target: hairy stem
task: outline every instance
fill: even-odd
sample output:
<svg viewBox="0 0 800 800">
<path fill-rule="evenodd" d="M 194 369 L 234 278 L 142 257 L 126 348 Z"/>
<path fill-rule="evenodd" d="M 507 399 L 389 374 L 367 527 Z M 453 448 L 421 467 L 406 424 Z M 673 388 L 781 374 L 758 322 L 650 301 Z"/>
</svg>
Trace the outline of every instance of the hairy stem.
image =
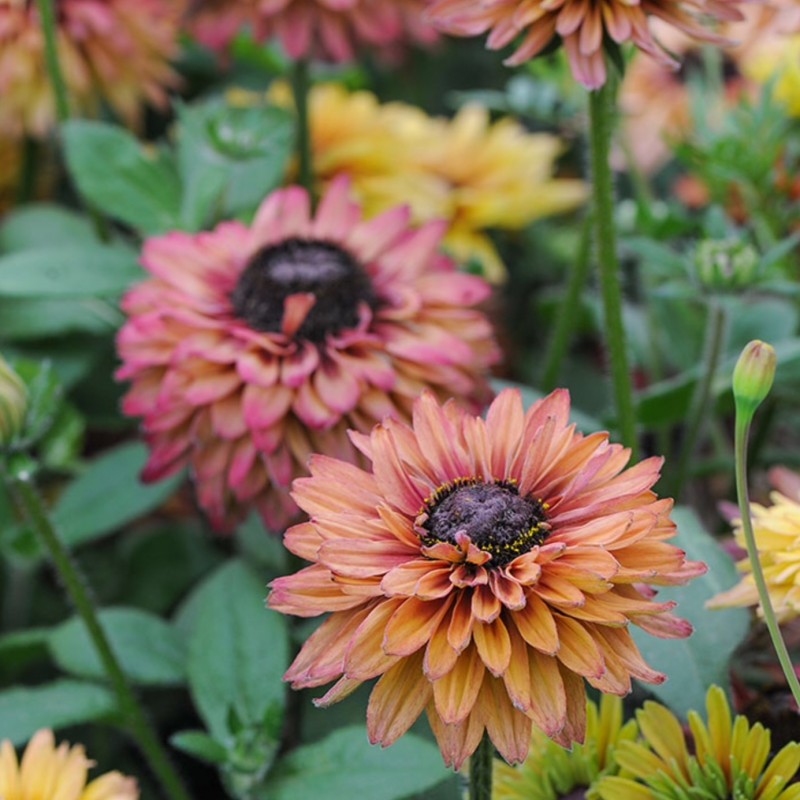
<svg viewBox="0 0 800 800">
<path fill-rule="evenodd" d="M 485 733 L 476 750 L 470 758 L 469 773 L 469 800 L 492 800 L 492 786 L 494 751 L 494 747 L 487 733 Z"/>
<path fill-rule="evenodd" d="M 300 58 L 294 64 L 291 81 L 297 115 L 296 149 L 298 160 L 298 183 L 306 189 L 314 204 L 315 199 L 314 190 L 310 125 L 308 100 L 310 87 L 309 70 L 308 60 Z"/>
</svg>

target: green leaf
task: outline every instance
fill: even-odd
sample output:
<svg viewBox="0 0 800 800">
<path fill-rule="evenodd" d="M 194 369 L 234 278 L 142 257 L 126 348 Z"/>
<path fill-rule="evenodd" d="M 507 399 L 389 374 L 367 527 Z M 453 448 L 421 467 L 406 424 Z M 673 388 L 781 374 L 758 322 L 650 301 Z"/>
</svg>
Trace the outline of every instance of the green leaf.
<svg viewBox="0 0 800 800">
<path fill-rule="evenodd" d="M 61 680 L 50 684 L 36 687 L 15 687 L 0 692 L 0 708 L 1 734 L 3 739 L 9 739 L 13 745 L 22 745 L 40 728 L 56 729 L 96 720 L 113 715 L 116 709 L 115 697 L 108 689 L 94 684 L 69 680 Z"/>
<path fill-rule="evenodd" d="M 85 472 L 66 488 L 53 510 L 53 518 L 67 544 L 73 547 L 89 542 L 118 529 L 127 523 L 159 507 L 176 489 L 183 479 L 181 474 L 173 476 L 153 485 L 143 485 L 138 477 L 147 459 L 147 448 L 141 443 L 127 443 L 105 452 L 93 461 Z"/>
<path fill-rule="evenodd" d="M 632 625 L 633 636 L 648 664 L 668 675 L 668 680 L 660 686 L 647 685 L 647 689 L 685 719 L 689 709 L 703 709 L 707 687 L 713 683 L 729 688 L 728 665 L 731 656 L 750 628 L 750 613 L 745 609 L 708 610 L 704 607 L 707 600 L 732 586 L 738 579 L 738 574 L 730 558 L 704 529 L 700 521 L 690 508 L 677 507 L 672 516 L 678 527 L 678 535 L 670 541 L 686 551 L 688 559 L 705 561 L 709 572 L 684 586 L 658 588 L 657 602 L 675 600 L 679 603 L 674 613 L 689 620 L 695 628 L 694 634 L 687 639 L 658 639 Z"/>
<path fill-rule="evenodd" d="M 289 660 L 287 624 L 284 616 L 264 607 L 266 591 L 263 580 L 255 574 L 241 561 L 235 560 L 224 565 L 201 584 L 188 600 L 189 611 L 184 609 L 184 631 L 188 626 L 188 672 L 190 689 L 197 708 L 214 738 L 221 742 L 230 742 L 233 734 L 229 723 L 232 715 L 244 726 L 261 727 L 268 711 L 275 706 L 283 707 L 286 692 L 281 679 Z"/>
<path fill-rule="evenodd" d="M 130 679 L 144 685 L 179 685 L 185 682 L 185 649 L 177 631 L 159 617 L 134 608 L 109 608 L 99 612 L 100 622 L 108 637 L 112 648 Z M 63 670 L 78 677 L 101 679 L 105 677 L 105 671 L 82 621 L 77 616 L 53 629 L 48 643 L 53 658 Z"/>
<path fill-rule="evenodd" d="M 2 319 L 2 338 L 8 341 L 23 341 L 73 333 L 112 334 L 121 320 L 121 315 L 117 308 L 104 298 L 0 298 L 0 319 Z"/>
<path fill-rule="evenodd" d="M 169 740 L 171 745 L 177 749 L 188 754 L 197 759 L 212 764 L 224 764 L 228 757 L 227 749 L 203 731 L 182 731 L 172 735 Z"/>
<path fill-rule="evenodd" d="M 429 789 L 450 776 L 436 746 L 412 734 L 407 734 L 386 750 L 369 744 L 365 729 L 361 727 L 350 727 L 336 731 L 320 742 L 297 748 L 279 762 L 267 779 L 267 786 L 257 793 L 258 800 L 296 800 L 300 798 L 324 797 L 328 800 L 352 800 L 355 796 L 372 800 L 395 800 Z"/>
<path fill-rule="evenodd" d="M 96 242 L 93 226 L 87 218 L 75 212 L 54 204 L 41 203 L 26 206 L 13 210 L 6 215 L 0 228 L 0 252 L 10 252 L 81 243 Z"/>
<path fill-rule="evenodd" d="M 141 233 L 151 235 L 165 232 L 180 226 L 181 187 L 174 165 L 166 153 L 153 147 L 144 148 L 136 138 L 119 126 L 88 120 L 71 120 L 62 127 L 66 159 L 69 170 L 81 194 L 89 203 L 108 215 L 128 224 Z"/>
<path fill-rule="evenodd" d="M 218 98 L 193 105 L 178 106 L 179 124 L 178 162 L 183 184 L 182 220 L 191 230 L 197 230 L 210 222 L 215 215 L 232 215 L 252 209 L 283 180 L 294 143 L 294 118 L 288 111 L 268 106 L 230 107 Z"/>
<path fill-rule="evenodd" d="M 21 437 L 18 442 L 12 442 L 12 446 L 16 446 L 20 449 L 25 449 L 34 444 L 48 432 L 55 421 L 62 407 L 63 387 L 49 362 L 38 362 L 26 359 L 12 359 L 11 365 L 28 389 L 28 404 Z"/>
<path fill-rule="evenodd" d="M 112 246 L 89 243 L 42 247 L 38 249 L 21 251 L 0 257 L 0 295 L 7 297 L 44 298 L 100 297 L 121 294 L 133 283 L 144 278 L 144 271 L 138 266 L 136 253 L 131 249 L 119 245 Z"/>
<path fill-rule="evenodd" d="M 24 630 L 14 631 L 0 636 L 0 660 L 6 669 L 10 666 L 47 658 L 47 645 L 51 630 L 47 628 L 31 628 Z M 2 727 L 0 723 L 0 736 L 2 736 Z M 30 574 L 25 578 L 30 579 Z"/>
</svg>

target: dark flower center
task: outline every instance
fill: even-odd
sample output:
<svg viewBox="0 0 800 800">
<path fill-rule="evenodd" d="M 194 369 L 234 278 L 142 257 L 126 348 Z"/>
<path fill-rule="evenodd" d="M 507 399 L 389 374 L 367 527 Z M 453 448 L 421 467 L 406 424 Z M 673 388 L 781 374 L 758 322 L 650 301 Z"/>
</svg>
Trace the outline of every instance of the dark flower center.
<svg viewBox="0 0 800 800">
<path fill-rule="evenodd" d="M 499 568 L 543 542 L 548 536 L 544 503 L 529 497 L 521 496 L 514 482 L 504 481 L 486 483 L 476 478 L 463 478 L 441 486 L 426 502 L 424 512 L 427 516 L 421 527 L 428 533 L 421 538 L 424 545 L 432 546 L 438 542 L 456 543 L 456 534 L 465 532 L 474 545 L 492 556 L 491 564 Z"/>
<path fill-rule="evenodd" d="M 236 315 L 248 323 L 251 328 L 266 332 L 279 332 L 282 328 L 285 300 L 293 294 L 312 293 L 316 300 L 296 334 L 298 338 L 321 342 L 329 335 L 358 324 L 358 307 L 363 301 L 373 308 L 377 303 L 372 283 L 362 266 L 345 250 L 330 242 L 291 238 L 274 245 L 265 246 L 254 254 L 240 276 L 230 298 Z"/>
</svg>

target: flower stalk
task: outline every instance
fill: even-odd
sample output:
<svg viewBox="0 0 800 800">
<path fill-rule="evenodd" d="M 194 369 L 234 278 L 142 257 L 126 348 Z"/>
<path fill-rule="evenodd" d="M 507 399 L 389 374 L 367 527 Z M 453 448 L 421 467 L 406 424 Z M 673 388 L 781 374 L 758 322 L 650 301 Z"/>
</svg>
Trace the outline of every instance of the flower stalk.
<svg viewBox="0 0 800 800">
<path fill-rule="evenodd" d="M 165 795 L 172 800 L 191 800 L 189 795 L 132 689 L 101 625 L 85 579 L 58 534 L 32 481 L 32 473 L 28 471 L 11 472 L 4 469 L 4 476 L 13 498 L 49 554 L 67 592 L 87 631 L 117 698 L 119 710 L 131 734 L 136 741 L 153 773 L 161 783 Z"/>
<path fill-rule="evenodd" d="M 296 149 L 298 160 L 298 182 L 308 193 L 312 201 L 312 207 L 316 205 L 313 183 L 312 153 L 309 112 L 309 93 L 310 89 L 309 66 L 307 59 L 301 58 L 296 60 L 292 71 L 291 82 L 297 114 Z"/>
<path fill-rule="evenodd" d="M 45 55 L 48 72 L 54 94 L 56 111 L 59 122 L 66 122 L 70 116 L 69 99 L 65 80 L 60 65 L 57 48 L 57 35 L 54 4 L 53 0 L 36 0 L 42 26 L 45 42 Z"/>
<path fill-rule="evenodd" d="M 488 733 L 484 733 L 480 743 L 470 759 L 469 766 L 469 800 L 492 800 L 492 788 L 494 748 Z"/>
<path fill-rule="evenodd" d="M 775 353 L 771 347 L 761 342 L 751 342 L 744 350 L 735 368 L 733 382 L 736 411 L 735 434 L 735 470 L 737 497 L 743 532 L 754 581 L 758 592 L 763 617 L 780 664 L 796 705 L 800 709 L 800 684 L 779 626 L 769 593 L 755 538 L 750 509 L 749 493 L 747 481 L 747 444 L 752 420 L 756 409 L 767 395 L 771 387 L 775 370 Z"/>
<path fill-rule="evenodd" d="M 608 351 L 618 426 L 623 444 L 631 449 L 633 462 L 637 455 L 636 422 L 632 384 L 626 346 L 626 340 L 622 315 L 622 293 L 613 214 L 614 198 L 612 175 L 609 158 L 614 115 L 614 81 L 610 78 L 602 87 L 589 93 L 589 131 L 593 210 L 596 250 L 604 314 L 605 341 Z"/>
</svg>

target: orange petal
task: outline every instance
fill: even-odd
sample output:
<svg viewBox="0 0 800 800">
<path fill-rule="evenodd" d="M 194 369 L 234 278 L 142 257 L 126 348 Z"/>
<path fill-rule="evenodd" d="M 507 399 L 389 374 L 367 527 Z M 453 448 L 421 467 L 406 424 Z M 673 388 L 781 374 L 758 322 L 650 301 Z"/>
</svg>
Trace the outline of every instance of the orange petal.
<svg viewBox="0 0 800 800">
<path fill-rule="evenodd" d="M 463 591 L 458 594 L 451 610 L 448 632 L 448 643 L 459 653 L 465 649 L 471 640 L 474 619 L 471 612 L 471 596 L 469 592 Z"/>
<path fill-rule="evenodd" d="M 566 698 L 566 720 L 562 729 L 554 739 L 565 747 L 571 747 L 573 743 L 584 743 L 586 734 L 586 696 L 583 678 L 561 666 L 560 670 Z"/>
<path fill-rule="evenodd" d="M 490 623 L 498 617 L 502 609 L 501 603 L 491 590 L 488 585 L 480 585 L 474 587 L 472 597 L 472 613 L 476 619 L 483 622 Z"/>
<path fill-rule="evenodd" d="M 423 664 L 423 670 L 430 681 L 438 680 L 452 670 L 459 656 L 459 652 L 450 645 L 448 638 L 449 619 L 445 618 L 439 625 L 431 637 L 426 648 Z"/>
<path fill-rule="evenodd" d="M 558 734 L 565 725 L 567 710 L 567 699 L 561 672 L 556 659 L 529 649 L 530 682 L 532 702 L 529 714 L 534 723 L 548 735 L 552 737 Z"/>
<path fill-rule="evenodd" d="M 438 714 L 446 724 L 457 724 L 463 722 L 472 710 L 477 699 L 485 671 L 485 667 L 474 646 L 470 646 L 465 652 L 460 655 L 453 669 L 446 675 L 433 683 L 433 694 Z"/>
<path fill-rule="evenodd" d="M 383 649 L 388 655 L 407 656 L 424 647 L 452 604 L 452 597 L 441 600 L 424 601 L 414 597 L 406 599 L 393 615 L 386 626 L 383 642 Z"/>
<path fill-rule="evenodd" d="M 486 730 L 495 746 L 506 761 L 512 764 L 523 762 L 528 754 L 531 736 L 531 720 L 524 714 L 513 708 L 502 681 L 487 675 L 484 680 L 481 692 L 476 707 L 476 713 L 479 713 L 485 724 Z"/>
<path fill-rule="evenodd" d="M 502 619 L 498 617 L 493 622 L 488 624 L 478 621 L 473 627 L 473 639 L 479 654 L 483 662 L 493 675 L 499 676 L 507 669 L 511 656 L 511 643 L 509 633 Z"/>
<path fill-rule="evenodd" d="M 558 634 L 555 621 L 548 605 L 535 594 L 529 591 L 526 606 L 510 615 L 510 619 L 514 622 L 520 633 L 527 643 L 537 650 L 551 655 L 555 654 L 559 646 Z"/>
<path fill-rule="evenodd" d="M 363 681 L 384 673 L 397 662 L 397 657 L 387 655 L 384 651 L 382 645 L 386 624 L 404 601 L 400 598 L 380 601 L 363 620 L 351 637 L 344 657 L 343 672 L 347 677 Z"/>
<path fill-rule="evenodd" d="M 531 686 L 531 678 L 527 644 L 514 624 L 509 624 L 508 629 L 511 646 L 511 656 L 508 667 L 503 674 L 506 689 L 514 707 L 525 713 L 529 712 L 532 703 Z"/>
<path fill-rule="evenodd" d="M 555 615 L 560 644 L 556 657 L 570 670 L 586 677 L 597 678 L 601 677 L 605 671 L 605 665 L 602 652 L 594 640 L 581 623 L 567 617 Z"/>
<path fill-rule="evenodd" d="M 464 763 L 476 750 L 484 732 L 484 726 L 478 714 L 470 714 L 463 723 L 456 725 L 448 725 L 443 722 L 436 711 L 434 703 L 428 703 L 427 712 L 430 725 L 438 744 L 446 765 L 456 770 L 460 770 Z"/>
</svg>

